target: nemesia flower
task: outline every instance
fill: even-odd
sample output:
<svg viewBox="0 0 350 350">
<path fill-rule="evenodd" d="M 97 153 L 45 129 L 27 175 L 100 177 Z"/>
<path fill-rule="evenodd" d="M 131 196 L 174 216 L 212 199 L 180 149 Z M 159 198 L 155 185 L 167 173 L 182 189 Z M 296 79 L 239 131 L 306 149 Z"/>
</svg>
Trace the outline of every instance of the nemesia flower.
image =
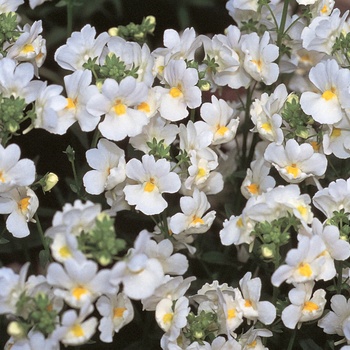
<svg viewBox="0 0 350 350">
<path fill-rule="evenodd" d="M 316 92 L 304 92 L 301 96 L 300 101 L 301 107 L 305 113 L 311 115 L 315 121 L 319 122 L 319 123 L 332 124 L 339 122 L 345 115 L 345 109 L 350 107 L 350 93 L 349 89 L 350 83 L 350 72 L 346 69 L 340 68 L 335 60 L 326 60 L 328 61 L 318 63 L 315 67 L 311 68 L 309 76 L 310 80 L 315 86 L 318 91 Z"/>
<path fill-rule="evenodd" d="M 315 153 L 312 146 L 310 144 L 306 143 L 299 145 L 294 139 L 290 139 L 286 142 L 286 146 L 278 145 L 275 143 L 271 143 L 266 149 L 264 156 L 266 160 L 272 163 L 284 180 L 291 183 L 299 183 L 308 177 L 315 176 L 321 176 L 325 173 L 327 166 L 327 160 L 324 154 Z"/>
<path fill-rule="evenodd" d="M 111 278 L 110 280 L 112 284 L 118 286 L 121 282 L 123 285 L 123 291 L 126 296 L 132 299 L 138 300 L 149 297 L 153 294 L 155 289 L 162 283 L 164 276 L 162 265 L 156 258 L 149 258 L 145 253 L 144 249 L 150 237 L 149 233 L 145 230 L 142 230 L 134 242 L 134 248 L 130 249 L 124 260 L 117 262 L 113 267 L 111 271 Z"/>
<path fill-rule="evenodd" d="M 315 235 L 310 238 L 304 236 L 300 238 L 297 248 L 292 249 L 288 252 L 285 260 L 286 264 L 279 266 L 272 276 L 271 279 L 272 284 L 277 287 L 281 285 L 283 281 L 290 283 L 302 283 L 310 281 L 323 279 L 324 280 L 329 280 L 335 276 L 336 272 L 334 268 L 329 271 L 325 271 L 322 269 L 326 259 L 322 254 L 325 250 L 326 247 L 323 241 L 320 237 Z"/>
<path fill-rule="evenodd" d="M 15 144 L 9 144 L 6 148 L 0 145 L 0 193 L 5 192 L 14 188 L 18 186 L 29 186 L 34 182 L 35 178 L 35 166 L 33 161 L 28 159 L 19 159 L 20 157 L 21 150 L 19 146 Z"/>
<path fill-rule="evenodd" d="M 80 32 L 73 32 L 70 38 L 67 39 L 67 43 L 56 50 L 54 57 L 59 66 L 65 69 L 72 71 L 83 69 L 83 64 L 87 62 L 89 58 L 93 59 L 97 57 L 98 59 L 102 53 L 102 51 L 109 38 L 109 34 L 105 32 L 101 33 L 95 40 L 96 31 L 95 28 L 88 24 L 83 27 Z"/>
<path fill-rule="evenodd" d="M 161 264 L 164 272 L 164 274 L 177 275 L 183 275 L 187 271 L 189 264 L 187 259 L 185 255 L 178 253 L 173 254 L 174 247 L 172 243 L 169 239 L 165 239 L 158 243 L 153 240 L 148 240 L 146 244 L 144 252 L 150 258 L 154 258 L 158 260 Z"/>
<path fill-rule="evenodd" d="M 29 4 L 31 8 L 32 9 L 33 9 L 47 1 L 52 1 L 50 0 L 29 0 Z"/>
<path fill-rule="evenodd" d="M 113 216 L 118 212 L 124 210 L 130 210 L 130 205 L 126 202 L 125 197 L 124 190 L 123 192 L 126 183 L 124 182 L 120 184 L 119 184 L 112 189 L 105 192 L 105 196 L 107 204 L 111 207 L 111 208 L 105 211 L 108 215 Z"/>
<path fill-rule="evenodd" d="M 78 242 L 75 236 L 68 232 L 56 232 L 53 236 L 50 246 L 51 253 L 53 258 L 58 262 L 63 263 L 67 260 L 72 258 L 77 259 L 81 258 L 84 254 L 78 250 Z"/>
<path fill-rule="evenodd" d="M 350 134 L 350 126 L 348 118 L 343 118 L 340 122 L 336 123 L 329 127 L 329 129 L 324 133 L 323 137 L 322 146 L 323 144 L 324 153 L 328 155 L 333 153 L 337 158 L 346 159 L 350 157 L 350 144 L 349 140 Z"/>
<path fill-rule="evenodd" d="M 19 300 L 21 293 L 25 291 L 25 285 L 28 271 L 30 263 L 28 262 L 21 267 L 19 274 L 15 273 L 11 268 L 5 267 L 0 267 L 0 280 L 2 288 L 0 290 L 0 314 L 5 314 L 9 313 L 16 314 L 16 305 Z"/>
<path fill-rule="evenodd" d="M 109 283 L 110 277 L 110 270 L 106 269 L 98 270 L 98 266 L 96 262 L 77 256 L 77 259 L 70 258 L 63 262 L 63 266 L 58 263 L 51 263 L 48 267 L 47 276 L 47 280 L 50 285 L 55 286 L 54 293 L 55 295 L 64 299 L 67 304 L 75 308 L 80 308 L 87 303 L 91 304 L 93 302 L 103 293 L 114 293 L 117 289 Z"/>
<path fill-rule="evenodd" d="M 164 159 L 155 160 L 153 156 L 148 155 L 144 155 L 141 162 L 134 158 L 129 161 L 126 165 L 126 174 L 128 178 L 136 182 L 136 184 L 129 184 L 125 186 L 124 190 L 126 201 L 131 205 L 136 205 L 136 209 L 141 211 L 147 215 L 152 215 L 161 213 L 168 205 L 167 201 L 162 197 L 162 193 L 175 193 L 180 189 L 181 183 L 177 174 L 170 171 L 170 163 Z"/>
<path fill-rule="evenodd" d="M 169 340 L 175 340 L 179 336 L 181 328 L 185 327 L 187 323 L 187 317 L 190 311 L 189 304 L 189 300 L 185 296 L 181 296 L 175 303 L 171 300 L 167 298 L 162 300 L 157 304 L 155 312 L 155 318 L 159 326 L 166 332 L 169 337 Z"/>
<path fill-rule="evenodd" d="M 143 111 L 132 108 L 147 99 L 147 86 L 143 83 L 130 76 L 126 76 L 119 84 L 113 79 L 107 77 L 102 86 L 102 94 L 92 96 L 86 107 L 88 112 L 94 115 L 105 115 L 104 120 L 100 123 L 98 127 L 104 137 L 110 140 L 117 141 L 124 139 L 127 136 L 136 136 L 142 132 L 142 127 L 150 121 L 147 116 Z"/>
<path fill-rule="evenodd" d="M 192 197 L 186 196 L 180 198 L 180 207 L 183 213 L 178 213 L 170 218 L 169 227 L 174 234 L 178 234 L 184 232 L 187 234 L 202 233 L 207 232 L 210 228 L 215 218 L 215 211 L 211 211 L 205 215 L 205 213 L 210 207 L 210 205 L 205 194 L 197 189 L 195 189 Z"/>
<path fill-rule="evenodd" d="M 268 350 L 268 348 L 263 345 L 262 341 L 262 337 L 270 337 L 274 334 L 269 330 L 265 329 L 256 329 L 252 327 L 245 333 L 240 336 L 239 340 L 239 344 L 243 345 L 242 346 L 242 350 Z"/>
<path fill-rule="evenodd" d="M 42 84 L 42 85 L 38 91 L 35 103 L 35 118 L 33 122 L 33 128 L 42 128 L 52 133 L 61 135 L 64 134 L 72 123 L 72 121 L 59 116 L 59 111 L 61 111 L 67 106 L 67 102 L 65 98 L 60 95 L 63 89 L 60 85 L 53 84 L 48 86 L 46 82 Z"/>
<path fill-rule="evenodd" d="M 59 350 L 60 348 L 59 339 L 54 339 L 58 337 L 53 336 L 45 337 L 45 335 L 39 332 L 30 330 L 25 338 L 18 339 L 15 337 L 11 337 L 5 345 L 4 350 L 33 350 L 37 349 L 42 348 L 46 350 Z"/>
<path fill-rule="evenodd" d="M 31 103 L 37 98 L 38 90 L 44 83 L 41 81 L 33 81 L 34 73 L 34 69 L 32 64 L 26 62 L 18 65 L 15 60 L 5 57 L 0 59 L 0 92 L 4 97 L 8 97 L 12 96 L 16 98 L 19 97 L 25 99 L 26 103 Z"/>
<path fill-rule="evenodd" d="M 46 57 L 46 41 L 39 34 L 43 31 L 42 25 L 42 21 L 35 21 L 31 26 L 27 24 L 23 27 L 23 33 L 19 37 L 14 44 L 10 46 L 7 52 L 7 57 L 15 60 L 21 62 L 29 62 L 33 64 L 37 76 L 38 74 L 38 68 L 42 66 Z"/>
<path fill-rule="evenodd" d="M 91 149 L 86 152 L 87 163 L 94 169 L 87 172 L 82 179 L 87 192 L 91 194 L 99 194 L 106 190 L 110 190 L 124 181 L 126 177 L 125 170 L 125 152 L 115 144 L 105 139 L 100 139 L 96 148 Z"/>
<path fill-rule="evenodd" d="M 318 326 L 323 329 L 326 334 L 337 334 L 344 337 L 344 331 L 343 326 L 346 321 L 350 315 L 350 300 L 348 300 L 342 295 L 337 294 L 331 297 L 331 307 L 332 311 L 328 312 L 322 319 L 318 321 Z"/>
<path fill-rule="evenodd" d="M 64 336 L 62 337 L 61 342 L 65 345 L 70 345 L 74 346 L 86 343 L 95 333 L 98 322 L 96 317 L 91 317 L 87 319 L 86 318 L 93 310 L 92 306 L 87 302 L 80 310 L 78 315 L 76 311 L 71 309 L 63 313 L 61 322 L 62 328 L 65 332 Z"/>
<path fill-rule="evenodd" d="M 97 300 L 96 307 L 102 317 L 98 328 L 101 332 L 100 337 L 101 341 L 109 343 L 112 342 L 114 333 L 117 333 L 123 327 L 132 321 L 134 317 L 134 311 L 133 306 L 129 298 L 122 293 L 114 295 L 103 295 Z"/>
<path fill-rule="evenodd" d="M 279 73 L 279 69 L 277 64 L 273 62 L 278 58 L 279 52 L 279 48 L 273 44 L 269 44 L 270 38 L 269 32 L 266 31 L 260 40 L 258 36 L 255 32 L 242 37 L 242 41 L 241 48 L 245 55 L 244 62 L 244 67 L 246 71 L 251 77 L 257 81 L 261 81 L 267 85 L 271 85 L 277 80 Z"/>
<path fill-rule="evenodd" d="M 336 38 L 340 36 L 340 34 L 344 29 L 346 33 L 346 23 L 345 23 L 348 13 L 346 12 L 340 17 L 341 13 L 339 9 L 335 8 L 331 13 L 330 16 L 324 16 L 320 15 L 312 20 L 309 26 L 304 28 L 301 34 L 302 44 L 304 48 L 310 51 L 311 50 L 322 52 L 331 55 L 332 51 Z"/>
<path fill-rule="evenodd" d="M 150 149 L 147 143 L 150 142 L 152 143 L 154 138 L 158 141 L 164 140 L 163 144 L 165 148 L 173 143 L 175 139 L 178 132 L 178 126 L 171 123 L 163 118 L 157 113 L 156 115 L 152 117 L 149 123 L 143 127 L 142 133 L 130 138 L 129 142 L 134 148 L 140 150 L 146 154 L 149 153 Z"/>
<path fill-rule="evenodd" d="M 229 106 L 227 102 L 222 99 L 218 99 L 213 95 L 211 99 L 211 103 L 207 102 L 202 104 L 200 111 L 201 116 L 204 122 L 199 121 L 196 125 L 203 125 L 203 127 L 207 127 L 212 132 L 213 136 L 213 140 L 211 144 L 216 145 L 229 142 L 234 139 L 239 123 L 239 118 L 233 118 L 234 114 L 234 110 Z"/>
<path fill-rule="evenodd" d="M 284 138 L 281 128 L 282 122 L 281 112 L 288 95 L 287 90 L 284 84 L 279 84 L 272 94 L 263 93 L 260 97 L 260 99 L 255 99 L 250 110 L 251 118 L 255 126 L 251 131 L 258 132 L 261 137 L 267 141 L 276 142 L 276 144 L 281 144 Z"/>
<path fill-rule="evenodd" d="M 309 282 L 305 283 L 300 283 L 296 285 L 296 287 L 289 291 L 288 296 L 291 304 L 285 308 L 282 312 L 281 318 L 284 324 L 287 328 L 294 329 L 298 324 L 298 329 L 304 321 L 305 322 L 317 319 L 321 317 L 326 303 L 326 291 L 322 289 L 319 289 L 312 293 L 314 285 L 314 282 Z"/>
<path fill-rule="evenodd" d="M 167 298 L 173 301 L 177 300 L 184 295 L 190 286 L 191 282 L 193 282 L 196 278 L 192 276 L 185 279 L 181 276 L 172 277 L 168 276 L 165 276 L 163 283 L 158 287 L 150 297 L 141 300 L 144 310 L 151 311 L 155 311 L 157 304 L 163 299 Z"/>
<path fill-rule="evenodd" d="M 11 190 L 0 195 L 0 213 L 5 214 L 9 214 L 6 220 L 6 227 L 9 232 L 15 237 L 21 238 L 29 235 L 30 233 L 28 226 L 28 222 L 35 222 L 33 217 L 37 210 L 39 205 L 38 199 L 35 193 L 30 188 L 26 187 L 18 187 Z"/>
<path fill-rule="evenodd" d="M 92 80 L 92 73 L 88 70 L 78 70 L 73 73 L 64 77 L 65 88 L 67 93 L 66 104 L 65 108 L 59 112 L 60 117 L 70 120 L 71 125 L 77 120 L 82 131 L 91 131 L 95 129 L 100 120 L 100 116 L 96 114 L 93 114 L 87 111 L 86 106 L 89 100 L 94 96 L 99 94 L 98 88 L 94 85 L 90 85 Z"/>
<path fill-rule="evenodd" d="M 241 292 L 235 290 L 235 298 L 239 305 L 244 317 L 251 321 L 255 322 L 258 320 L 264 324 L 268 325 L 272 323 L 276 317 L 276 310 L 275 306 L 271 303 L 267 301 L 260 301 L 261 288 L 262 284 L 260 278 L 251 278 L 252 276 L 251 272 L 247 272 L 239 282 Z"/>
<path fill-rule="evenodd" d="M 313 198 L 313 203 L 317 209 L 319 209 L 327 218 L 331 218 L 334 216 L 333 212 L 336 211 L 337 212 L 343 209 L 346 212 L 350 212 L 350 178 L 346 180 L 342 179 L 337 179 L 336 181 L 332 181 L 329 186 L 316 192 Z"/>
<path fill-rule="evenodd" d="M 262 194 L 262 192 L 266 192 L 270 189 L 274 187 L 276 183 L 273 177 L 268 175 L 271 169 L 270 164 L 266 162 L 264 158 L 259 158 L 251 163 L 251 168 L 248 168 L 246 176 L 242 182 L 241 188 L 241 192 L 244 197 L 248 199 L 248 198 Z"/>
<path fill-rule="evenodd" d="M 312 15 L 312 19 L 313 18 L 320 16 L 325 16 L 325 17 L 330 15 L 334 7 L 335 3 L 335 1 L 333 0 L 316 0 L 315 3 L 310 6 L 310 11 Z"/>
<path fill-rule="evenodd" d="M 184 60 L 172 60 L 164 69 L 164 79 L 169 88 L 160 88 L 158 92 L 161 93 L 159 111 L 160 115 L 164 118 L 171 121 L 178 121 L 187 117 L 189 113 L 187 107 L 193 109 L 199 107 L 201 103 L 201 91 L 196 85 L 198 81 L 198 73 L 196 69 L 192 68 L 187 68 Z"/>
</svg>

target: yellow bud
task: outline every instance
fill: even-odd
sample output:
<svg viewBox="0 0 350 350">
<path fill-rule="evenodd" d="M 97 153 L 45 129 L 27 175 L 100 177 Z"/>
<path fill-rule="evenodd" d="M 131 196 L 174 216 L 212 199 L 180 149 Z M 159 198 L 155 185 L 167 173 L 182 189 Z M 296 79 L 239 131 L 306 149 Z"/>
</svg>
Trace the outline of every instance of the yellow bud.
<svg viewBox="0 0 350 350">
<path fill-rule="evenodd" d="M 286 101 L 286 102 L 291 103 L 294 101 L 297 103 L 299 102 L 299 99 L 298 95 L 294 93 L 290 93 L 287 98 Z"/>
<path fill-rule="evenodd" d="M 23 338 L 26 336 L 26 332 L 22 325 L 19 322 L 13 321 L 11 322 L 10 322 L 7 328 L 7 333 L 11 336 L 18 339 L 19 338 Z"/>
<path fill-rule="evenodd" d="M 211 86 L 209 82 L 208 82 L 206 83 L 205 83 L 200 87 L 201 91 L 209 91 Z"/>
<path fill-rule="evenodd" d="M 111 36 L 118 36 L 118 29 L 117 27 L 113 27 L 108 30 L 108 34 Z"/>
<path fill-rule="evenodd" d="M 146 17 L 145 20 L 151 25 L 155 25 L 156 23 L 156 18 L 154 16 L 150 15 Z"/>
<path fill-rule="evenodd" d="M 43 187 L 43 191 L 46 192 L 50 191 L 57 183 L 59 179 L 58 180 L 58 176 L 54 173 L 50 172 L 45 177 L 45 183 Z"/>
<path fill-rule="evenodd" d="M 267 259 L 270 259 L 274 257 L 274 255 L 273 251 L 270 247 L 266 246 L 262 246 L 261 251 L 263 257 Z"/>
</svg>

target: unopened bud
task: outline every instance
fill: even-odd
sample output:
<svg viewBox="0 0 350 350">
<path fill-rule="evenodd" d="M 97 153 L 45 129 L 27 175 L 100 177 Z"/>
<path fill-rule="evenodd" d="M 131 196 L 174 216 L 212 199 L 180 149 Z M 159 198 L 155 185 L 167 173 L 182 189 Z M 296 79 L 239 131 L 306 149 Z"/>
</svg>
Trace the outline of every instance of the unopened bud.
<svg viewBox="0 0 350 350">
<path fill-rule="evenodd" d="M 263 257 L 267 259 L 270 259 L 274 257 L 274 253 L 272 249 L 270 247 L 266 246 L 262 246 L 261 251 Z"/>
<path fill-rule="evenodd" d="M 286 102 L 291 103 L 294 101 L 297 103 L 299 103 L 299 97 L 298 95 L 294 93 L 290 93 L 287 97 Z"/>
<path fill-rule="evenodd" d="M 45 183 L 43 187 L 43 191 L 46 192 L 50 191 L 57 183 L 59 179 L 57 175 L 55 173 L 49 172 L 45 177 Z"/>
<path fill-rule="evenodd" d="M 154 16 L 150 15 L 146 17 L 145 20 L 146 21 L 151 25 L 155 25 L 156 23 L 156 18 Z"/>
<path fill-rule="evenodd" d="M 23 338 L 26 336 L 26 332 L 22 325 L 18 322 L 17 321 L 14 321 L 10 322 L 7 328 L 7 333 L 11 336 L 18 339 Z"/>
<path fill-rule="evenodd" d="M 118 36 L 118 29 L 117 27 L 113 27 L 108 30 L 108 34 L 111 36 Z"/>
</svg>

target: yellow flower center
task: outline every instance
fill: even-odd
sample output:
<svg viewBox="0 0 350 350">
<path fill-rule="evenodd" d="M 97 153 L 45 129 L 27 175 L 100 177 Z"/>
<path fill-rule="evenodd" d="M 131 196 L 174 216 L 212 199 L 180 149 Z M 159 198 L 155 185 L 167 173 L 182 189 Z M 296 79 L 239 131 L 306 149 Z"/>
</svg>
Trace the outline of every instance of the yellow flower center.
<svg viewBox="0 0 350 350">
<path fill-rule="evenodd" d="M 181 87 L 179 84 L 178 87 L 173 87 L 171 88 L 169 94 L 170 92 L 170 94 L 173 98 L 177 98 L 181 96 L 182 94 Z"/>
<path fill-rule="evenodd" d="M 71 327 L 71 331 L 75 337 L 80 337 L 84 336 L 85 333 L 83 329 L 80 324 L 76 324 Z"/>
<path fill-rule="evenodd" d="M 262 129 L 269 133 L 273 130 L 272 129 L 271 124 L 266 122 L 267 123 L 263 123 L 261 126 Z"/>
<path fill-rule="evenodd" d="M 240 228 L 243 227 L 243 222 L 242 218 L 239 218 L 236 223 L 236 226 Z"/>
<path fill-rule="evenodd" d="M 310 312 L 318 310 L 319 307 L 318 306 L 316 303 L 310 301 L 306 301 L 304 305 L 303 310 L 304 311 Z"/>
<path fill-rule="evenodd" d="M 299 171 L 299 169 L 295 163 L 291 164 L 290 166 L 286 166 L 286 170 L 288 174 L 292 174 L 295 179 L 298 175 Z"/>
<path fill-rule="evenodd" d="M 255 195 L 259 193 L 259 186 L 257 184 L 253 183 L 245 187 L 247 188 L 247 189 L 250 193 Z"/>
<path fill-rule="evenodd" d="M 67 109 L 74 109 L 76 106 L 76 101 L 71 98 L 66 98 L 67 102 L 66 110 Z"/>
<path fill-rule="evenodd" d="M 328 6 L 326 5 L 324 5 L 321 10 L 320 12 L 323 14 L 326 14 L 328 11 Z"/>
<path fill-rule="evenodd" d="M 137 109 L 145 113 L 150 113 L 151 110 L 149 104 L 145 102 L 140 103 L 137 107 Z"/>
<path fill-rule="evenodd" d="M 30 53 L 35 51 L 34 46 L 31 44 L 27 44 L 25 45 L 24 45 L 21 51 L 21 53 L 25 54 Z"/>
<path fill-rule="evenodd" d="M 248 345 L 249 348 L 253 348 L 256 347 L 257 343 L 257 341 L 255 340 L 249 344 Z"/>
<path fill-rule="evenodd" d="M 22 213 L 28 210 L 29 203 L 30 201 L 30 197 L 25 197 L 20 200 L 18 204 L 18 208 L 20 209 Z"/>
<path fill-rule="evenodd" d="M 331 138 L 335 138 L 341 136 L 341 129 L 339 128 L 333 128 L 331 135 Z"/>
<path fill-rule="evenodd" d="M 197 176 L 200 178 L 205 176 L 206 174 L 206 170 L 204 168 L 200 167 L 199 169 L 198 167 L 198 171 Z"/>
<path fill-rule="evenodd" d="M 230 320 L 236 316 L 236 312 L 235 309 L 231 308 L 233 309 L 229 309 L 227 312 L 227 319 Z"/>
<path fill-rule="evenodd" d="M 333 87 L 329 90 L 327 90 L 323 92 L 322 97 L 323 98 L 327 101 L 328 101 L 334 98 L 335 96 L 336 98 L 335 89 Z"/>
<path fill-rule="evenodd" d="M 302 216 L 304 217 L 306 216 L 308 212 L 307 207 L 300 205 L 297 207 L 297 209 Z"/>
<path fill-rule="evenodd" d="M 312 271 L 311 266 L 307 263 L 301 263 L 298 268 L 298 272 L 301 273 L 299 274 L 305 277 L 310 277 L 312 275 Z"/>
<path fill-rule="evenodd" d="M 314 151 L 317 152 L 320 150 L 320 144 L 316 141 L 311 141 L 310 143 L 313 148 Z"/>
<path fill-rule="evenodd" d="M 4 183 L 5 181 L 5 179 L 3 175 L 3 172 L 0 171 L 0 181 Z"/>
<path fill-rule="evenodd" d="M 195 216 L 193 216 L 192 223 L 190 224 L 194 225 L 199 224 L 204 224 L 204 220 L 202 218 Z"/>
<path fill-rule="evenodd" d="M 89 292 L 86 288 L 79 286 L 77 287 L 75 287 L 72 292 L 73 296 L 78 300 L 80 300 L 80 298 L 84 295 L 88 294 Z"/>
<path fill-rule="evenodd" d="M 251 60 L 251 61 L 256 67 L 259 72 L 261 71 L 262 67 L 262 63 L 260 59 L 258 60 Z"/>
<path fill-rule="evenodd" d="M 166 313 L 163 317 L 163 321 L 165 324 L 170 323 L 172 322 L 173 318 L 173 313 Z"/>
<path fill-rule="evenodd" d="M 116 100 L 116 104 L 113 107 L 114 111 L 117 115 L 118 116 L 124 115 L 126 112 L 127 108 L 125 104 L 123 104 L 119 99 L 117 102 Z"/>
<path fill-rule="evenodd" d="M 70 249 L 66 246 L 64 246 L 59 249 L 59 253 L 62 258 L 68 258 L 72 256 Z"/>
<path fill-rule="evenodd" d="M 154 185 L 154 180 L 153 178 L 149 178 L 151 179 L 145 183 L 144 190 L 146 192 L 153 192 L 156 187 L 155 183 Z"/>
<path fill-rule="evenodd" d="M 244 306 L 247 307 L 252 307 L 253 306 L 251 301 L 248 299 L 249 300 L 245 300 L 245 302 Z"/>
<path fill-rule="evenodd" d="M 217 129 L 216 133 L 220 135 L 221 136 L 223 136 L 229 129 L 225 126 L 218 126 Z"/>
<path fill-rule="evenodd" d="M 119 318 L 123 317 L 124 312 L 128 309 L 121 307 L 116 307 L 115 309 L 114 307 L 113 314 L 113 318 Z"/>
</svg>

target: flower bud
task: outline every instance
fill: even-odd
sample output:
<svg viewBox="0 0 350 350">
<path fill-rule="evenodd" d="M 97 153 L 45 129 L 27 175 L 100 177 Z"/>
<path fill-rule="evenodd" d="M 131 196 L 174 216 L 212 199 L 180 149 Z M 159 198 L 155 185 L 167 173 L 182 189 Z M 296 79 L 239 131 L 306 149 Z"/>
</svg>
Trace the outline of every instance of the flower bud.
<svg viewBox="0 0 350 350">
<path fill-rule="evenodd" d="M 24 338 L 26 336 L 26 332 L 24 328 L 20 323 L 16 321 L 11 321 L 13 322 L 10 322 L 7 328 L 7 333 L 11 336 L 18 339 L 20 338 Z"/>
<path fill-rule="evenodd" d="M 113 27 L 108 30 L 108 34 L 111 36 L 118 36 L 118 29 L 117 27 Z"/>
<path fill-rule="evenodd" d="M 57 175 L 54 173 L 51 172 L 45 175 L 44 182 L 45 180 L 43 187 L 42 187 L 44 192 L 48 192 L 49 191 L 57 184 L 58 180 L 59 180 Z"/>
</svg>

